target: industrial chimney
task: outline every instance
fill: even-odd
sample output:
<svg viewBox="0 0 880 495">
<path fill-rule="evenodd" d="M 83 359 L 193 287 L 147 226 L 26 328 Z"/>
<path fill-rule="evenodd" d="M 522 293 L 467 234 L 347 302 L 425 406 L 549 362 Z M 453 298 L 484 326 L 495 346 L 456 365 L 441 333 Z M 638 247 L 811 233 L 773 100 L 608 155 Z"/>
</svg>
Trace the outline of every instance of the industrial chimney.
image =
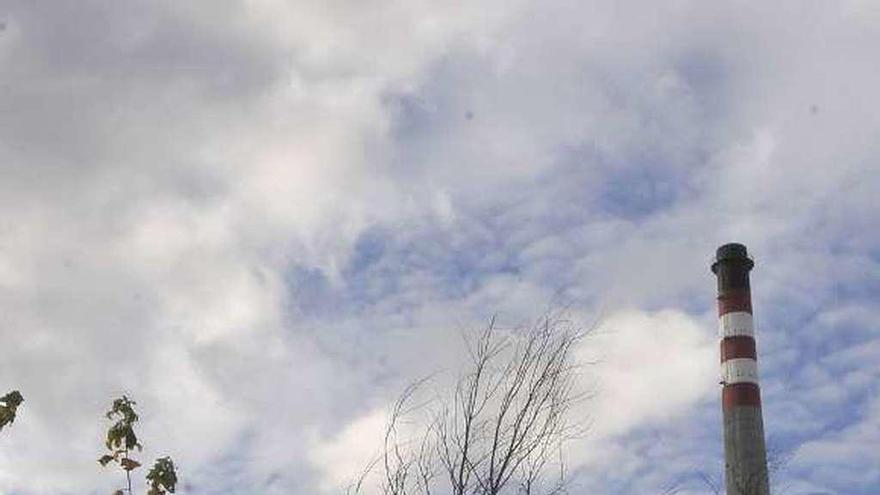
<svg viewBox="0 0 880 495">
<path fill-rule="evenodd" d="M 769 487 L 760 393 L 758 381 L 757 360 L 750 290 L 749 273 L 755 263 L 749 258 L 745 245 L 731 242 L 718 248 L 711 269 L 717 278 L 717 296 L 720 325 L 720 346 L 724 447 L 725 453 L 725 482 L 727 495 L 769 495 Z"/>
</svg>

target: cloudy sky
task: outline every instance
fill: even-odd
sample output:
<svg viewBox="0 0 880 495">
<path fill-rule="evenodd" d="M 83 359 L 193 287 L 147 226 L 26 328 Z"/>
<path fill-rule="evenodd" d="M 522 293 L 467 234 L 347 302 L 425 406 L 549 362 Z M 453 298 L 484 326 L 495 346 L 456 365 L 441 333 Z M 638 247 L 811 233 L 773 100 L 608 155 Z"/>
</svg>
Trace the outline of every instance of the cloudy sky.
<svg viewBox="0 0 880 495">
<path fill-rule="evenodd" d="M 699 472 L 717 478 L 722 466 L 714 281 L 707 267 L 717 245 L 734 240 L 747 244 L 757 263 L 752 278 L 768 445 L 788 462 L 775 481 L 790 494 L 876 494 L 880 481 L 880 230 L 880 57 L 880 5 L 870 1 L 806 2 L 458 1 L 196 1 L 0 0 L 0 394 L 17 387 L 26 398 L 17 421 L 0 435 L 0 494 L 106 494 L 119 485 L 119 474 L 97 466 L 110 399 L 124 392 L 138 400 L 145 460 L 169 453 L 176 459 L 186 494 L 337 494 L 373 453 L 388 405 L 411 379 L 451 368 L 461 353 L 461 334 L 495 315 L 515 326 L 560 303 L 598 331 L 582 345 L 603 358 L 588 371 L 601 392 L 578 412 L 593 423 L 591 434 L 570 448 L 572 479 L 582 493 L 661 493 L 672 484 L 702 494 Z"/>
</svg>

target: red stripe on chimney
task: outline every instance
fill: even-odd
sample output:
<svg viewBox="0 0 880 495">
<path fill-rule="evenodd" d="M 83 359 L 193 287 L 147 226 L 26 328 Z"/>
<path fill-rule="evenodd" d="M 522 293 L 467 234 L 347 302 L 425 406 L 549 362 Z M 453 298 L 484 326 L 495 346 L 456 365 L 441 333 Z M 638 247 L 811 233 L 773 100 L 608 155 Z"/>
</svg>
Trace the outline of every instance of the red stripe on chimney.
<svg viewBox="0 0 880 495">
<path fill-rule="evenodd" d="M 724 386 L 722 392 L 722 403 L 723 409 L 728 409 L 743 406 L 761 407 L 760 391 L 758 385 L 751 383 L 738 383 Z"/>
<path fill-rule="evenodd" d="M 719 316 L 732 312 L 742 311 L 745 312 L 752 313 L 751 299 L 749 290 L 731 290 L 718 296 L 718 312 Z"/>
<path fill-rule="evenodd" d="M 720 354 L 722 363 L 730 359 L 745 358 L 757 360 L 755 339 L 750 336 L 731 336 L 721 340 L 720 346 L 721 350 Z"/>
</svg>

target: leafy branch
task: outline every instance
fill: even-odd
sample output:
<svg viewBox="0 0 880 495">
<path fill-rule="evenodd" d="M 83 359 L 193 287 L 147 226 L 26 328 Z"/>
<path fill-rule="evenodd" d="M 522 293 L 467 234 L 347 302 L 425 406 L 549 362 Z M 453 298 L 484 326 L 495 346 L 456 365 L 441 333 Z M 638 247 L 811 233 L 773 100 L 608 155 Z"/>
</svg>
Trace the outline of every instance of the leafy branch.
<svg viewBox="0 0 880 495">
<path fill-rule="evenodd" d="M 140 420 L 134 409 L 135 402 L 125 395 L 113 401 L 111 409 L 106 413 L 107 418 L 112 420 L 117 418 L 115 423 L 108 429 L 105 444 L 109 452 L 97 460 L 103 467 L 115 462 L 126 472 L 127 490 L 128 494 L 132 495 L 131 471 L 141 466 L 140 462 L 130 457 L 130 452 L 136 449 L 140 452 L 144 446 L 139 442 L 133 426 Z M 146 478 L 149 484 L 147 495 L 164 495 L 168 493 L 175 493 L 177 478 L 174 464 L 171 458 L 166 456 L 158 459 L 148 473 Z M 113 495 L 123 495 L 125 490 L 117 490 Z"/>
<path fill-rule="evenodd" d="M 123 397 L 113 401 L 111 408 L 106 414 L 107 419 L 118 417 L 117 421 L 108 429 L 105 444 L 109 452 L 98 459 L 99 464 L 106 467 L 111 462 L 117 462 L 125 472 L 127 481 L 127 492 L 131 495 L 132 491 L 130 472 L 141 465 L 138 461 L 129 457 L 129 452 L 137 448 L 139 452 L 144 447 L 139 443 L 134 430 L 134 424 L 140 419 L 134 410 L 135 402 L 123 394 Z"/>
</svg>

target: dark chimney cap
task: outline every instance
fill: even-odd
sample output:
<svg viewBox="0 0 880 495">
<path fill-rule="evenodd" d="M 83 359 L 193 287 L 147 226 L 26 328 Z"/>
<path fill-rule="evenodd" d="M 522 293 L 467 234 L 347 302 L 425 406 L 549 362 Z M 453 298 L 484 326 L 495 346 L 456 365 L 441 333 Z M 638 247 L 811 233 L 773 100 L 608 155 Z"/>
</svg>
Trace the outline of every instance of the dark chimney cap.
<svg viewBox="0 0 880 495">
<path fill-rule="evenodd" d="M 744 263 L 749 271 L 754 267 L 754 263 L 748 255 L 747 249 L 745 245 L 738 243 L 728 243 L 719 247 L 716 252 L 716 257 L 711 267 L 713 273 L 717 273 L 717 265 L 722 262 L 727 261 Z"/>
</svg>

